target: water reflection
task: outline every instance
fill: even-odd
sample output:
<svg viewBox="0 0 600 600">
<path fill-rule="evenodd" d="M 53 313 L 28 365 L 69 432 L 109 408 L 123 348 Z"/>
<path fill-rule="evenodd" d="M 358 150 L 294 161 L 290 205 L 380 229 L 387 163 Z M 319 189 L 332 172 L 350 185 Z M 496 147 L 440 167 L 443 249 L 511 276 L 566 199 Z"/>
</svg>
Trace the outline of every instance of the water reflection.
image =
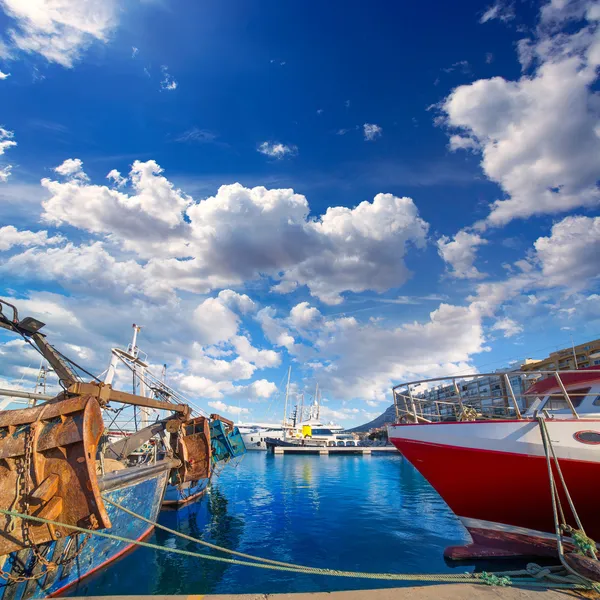
<svg viewBox="0 0 600 600">
<path fill-rule="evenodd" d="M 256 452 L 249 454 L 238 468 L 224 471 L 214 483 L 210 494 L 205 499 L 182 510 L 161 513 L 160 522 L 174 529 L 232 549 L 269 558 L 320 567 L 348 570 L 390 572 L 447 572 L 452 569 L 443 560 L 443 548 L 450 544 L 465 543 L 469 536 L 438 495 L 412 467 L 398 455 L 366 456 L 274 456 Z M 78 595 L 127 594 L 149 594 L 261 593 L 382 587 L 398 584 L 393 582 L 312 576 L 243 567 L 138 549 L 113 566 L 91 578 L 77 590 Z M 150 540 L 166 547 L 207 552 L 198 545 L 157 530 Z"/>
</svg>

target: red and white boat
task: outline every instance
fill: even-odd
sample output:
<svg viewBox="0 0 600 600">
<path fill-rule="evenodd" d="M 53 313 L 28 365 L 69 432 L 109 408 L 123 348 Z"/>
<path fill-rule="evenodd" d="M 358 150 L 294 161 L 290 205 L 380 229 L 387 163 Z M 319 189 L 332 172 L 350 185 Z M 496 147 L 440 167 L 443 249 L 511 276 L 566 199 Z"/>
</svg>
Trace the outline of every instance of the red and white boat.
<svg viewBox="0 0 600 600">
<path fill-rule="evenodd" d="M 480 418 L 485 411 L 485 402 L 481 400 L 476 418 L 477 402 L 460 394 L 466 387 L 465 382 L 481 376 L 475 375 L 458 383 L 458 378 L 450 378 L 455 393 L 450 402 L 426 400 L 427 394 L 415 394 L 412 390 L 428 382 L 420 381 L 394 387 L 394 395 L 399 422 L 388 428 L 389 439 L 436 490 L 469 531 L 474 543 L 467 546 L 446 548 L 445 556 L 456 559 L 495 557 L 556 555 L 557 548 L 547 464 L 537 415 L 544 415 L 549 435 L 574 504 L 588 537 L 600 541 L 600 369 L 593 368 L 566 372 L 540 372 L 541 379 L 518 398 L 506 375 L 494 374 L 503 385 L 503 403 L 508 410 L 505 418 Z M 567 507 L 565 517 L 570 526 L 576 525 L 561 490 L 562 504 Z M 461 415 L 472 420 L 460 420 Z"/>
</svg>

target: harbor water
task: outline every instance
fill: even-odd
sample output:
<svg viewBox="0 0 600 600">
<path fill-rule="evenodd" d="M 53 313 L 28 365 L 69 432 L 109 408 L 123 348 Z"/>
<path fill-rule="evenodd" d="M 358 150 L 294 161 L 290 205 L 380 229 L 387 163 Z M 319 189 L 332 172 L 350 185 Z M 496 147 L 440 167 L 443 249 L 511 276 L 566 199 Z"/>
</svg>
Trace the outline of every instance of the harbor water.
<svg viewBox="0 0 600 600">
<path fill-rule="evenodd" d="M 411 465 L 398 454 L 363 456 L 275 456 L 262 452 L 249 452 L 235 468 L 226 468 L 213 482 L 210 494 L 203 499 L 177 511 L 161 511 L 160 524 L 221 546 L 272 559 L 324 568 L 359 571 L 421 573 L 463 572 L 472 568 L 462 565 L 449 566 L 442 558 L 445 546 L 468 542 L 466 532 L 438 495 Z M 398 586 L 399 582 L 316 576 L 245 567 L 137 548 L 107 568 L 91 576 L 70 590 L 70 595 L 254 593 L 321 591 Z M 147 540 L 162 546 L 223 555 L 157 529 Z"/>
</svg>

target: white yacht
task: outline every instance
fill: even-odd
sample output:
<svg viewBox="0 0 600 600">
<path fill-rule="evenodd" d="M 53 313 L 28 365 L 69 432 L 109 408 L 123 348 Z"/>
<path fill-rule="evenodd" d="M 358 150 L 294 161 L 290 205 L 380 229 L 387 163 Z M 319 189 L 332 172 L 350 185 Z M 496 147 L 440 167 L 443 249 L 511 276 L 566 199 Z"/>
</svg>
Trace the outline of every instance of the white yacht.
<svg viewBox="0 0 600 600">
<path fill-rule="evenodd" d="M 267 450 L 266 439 L 272 440 L 289 441 L 307 439 L 313 440 L 320 445 L 336 445 L 340 443 L 352 445 L 353 436 L 349 434 L 340 434 L 345 429 L 340 425 L 331 422 L 327 423 L 322 422 L 320 418 L 320 398 L 318 384 L 315 392 L 313 404 L 304 408 L 304 399 L 301 395 L 301 401 L 295 408 L 291 419 L 287 419 L 287 405 L 289 397 L 289 386 L 291 371 L 291 367 L 288 373 L 288 382 L 286 386 L 286 391 L 283 421 L 279 424 L 267 423 L 239 423 L 238 426 L 247 450 Z"/>
<path fill-rule="evenodd" d="M 265 441 L 266 437 L 277 439 L 283 439 L 283 424 L 255 423 L 244 423 L 237 425 L 244 441 L 247 450 L 266 450 L 267 448 Z"/>
</svg>

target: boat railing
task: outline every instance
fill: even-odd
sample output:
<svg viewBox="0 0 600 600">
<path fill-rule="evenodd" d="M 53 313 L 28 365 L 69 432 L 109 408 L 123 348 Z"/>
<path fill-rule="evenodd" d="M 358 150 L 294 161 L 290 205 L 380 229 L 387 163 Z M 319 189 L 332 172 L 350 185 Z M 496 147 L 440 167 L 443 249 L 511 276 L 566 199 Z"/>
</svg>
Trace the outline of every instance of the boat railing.
<svg viewBox="0 0 600 600">
<path fill-rule="evenodd" d="M 454 421 L 461 420 L 521 418 L 536 400 L 547 397 L 544 410 L 569 410 L 577 419 L 578 415 L 576 408 L 588 391 L 582 392 L 582 384 L 573 389 L 573 382 L 567 385 L 572 389 L 568 391 L 561 376 L 576 371 L 533 371 L 521 372 L 517 371 L 475 374 L 413 381 L 392 387 L 397 421 L 424 422 Z M 542 394 L 528 391 L 533 384 L 549 377 L 555 378 L 556 383 L 553 390 Z M 600 379 L 600 369 L 585 369 L 586 374 L 597 373 Z"/>
</svg>

